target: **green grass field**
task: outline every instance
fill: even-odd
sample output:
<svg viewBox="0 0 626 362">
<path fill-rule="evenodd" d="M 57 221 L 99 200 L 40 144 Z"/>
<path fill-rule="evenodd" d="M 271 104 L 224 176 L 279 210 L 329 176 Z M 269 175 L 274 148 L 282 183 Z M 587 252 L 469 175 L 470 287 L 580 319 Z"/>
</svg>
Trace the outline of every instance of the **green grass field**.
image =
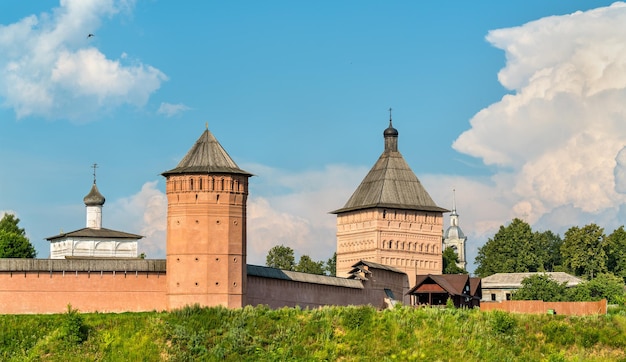
<svg viewBox="0 0 626 362">
<path fill-rule="evenodd" d="M 311 310 L 288 308 L 273 310 L 263 307 L 248 307 L 236 310 L 190 307 L 168 313 L 164 312 L 105 314 L 93 313 L 85 314 L 69 309 L 67 313 L 54 315 L 0 315 L 0 361 L 217 361 L 425 361 L 626 361 L 626 308 L 601 316 L 571 317 L 560 315 L 524 315 L 472 310 L 440 309 L 416 309 L 399 306 L 392 310 L 379 311 L 370 307 L 329 307 Z"/>
</svg>

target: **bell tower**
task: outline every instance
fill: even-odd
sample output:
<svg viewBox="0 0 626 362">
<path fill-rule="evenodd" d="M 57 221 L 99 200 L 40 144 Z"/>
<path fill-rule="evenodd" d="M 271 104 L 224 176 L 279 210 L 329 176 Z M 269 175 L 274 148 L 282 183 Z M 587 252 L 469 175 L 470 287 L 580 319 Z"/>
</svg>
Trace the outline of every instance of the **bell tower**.
<svg viewBox="0 0 626 362">
<path fill-rule="evenodd" d="M 167 244 L 166 249 L 168 309 L 180 308 L 186 305 L 198 304 L 204 306 L 215 306 L 220 305 L 230 308 L 238 308 L 246 305 L 246 206 L 248 190 L 248 179 L 251 174 L 239 168 L 209 130 L 206 129 L 177 167 L 162 174 L 166 179 L 166 193 L 168 201 L 167 222 Z"/>
<path fill-rule="evenodd" d="M 398 131 L 393 127 L 390 108 L 389 126 L 383 131 L 384 151 L 343 208 L 330 212 L 337 215 L 337 276 L 348 276 L 354 264 L 364 260 L 394 267 L 407 273 L 410 285 L 414 285 L 417 274 L 442 274 L 442 249 L 443 213 L 448 211 L 435 203 L 398 150 Z"/>
</svg>

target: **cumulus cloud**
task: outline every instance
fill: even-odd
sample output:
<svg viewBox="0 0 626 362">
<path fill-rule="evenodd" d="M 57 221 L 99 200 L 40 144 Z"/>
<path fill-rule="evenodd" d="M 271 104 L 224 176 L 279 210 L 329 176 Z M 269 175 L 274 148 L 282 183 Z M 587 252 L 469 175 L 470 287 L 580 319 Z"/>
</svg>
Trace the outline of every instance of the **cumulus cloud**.
<svg viewBox="0 0 626 362">
<path fill-rule="evenodd" d="M 110 215 L 110 221 L 103 220 L 103 224 L 110 225 L 110 228 L 131 233 L 136 233 L 145 237 L 139 241 L 139 252 L 146 253 L 148 258 L 164 258 L 165 254 L 167 203 L 166 195 L 157 188 L 158 181 L 152 181 L 144 184 L 139 192 L 131 196 L 113 201 L 107 209 L 107 213 L 103 219 Z"/>
<path fill-rule="evenodd" d="M 126 104 L 139 107 L 145 105 L 150 95 L 168 78 L 158 69 L 129 59 L 125 52 L 117 59 L 109 59 L 92 45 L 94 38 L 87 38 L 87 32 L 95 32 L 105 18 L 109 18 L 132 7 L 133 1 L 113 0 L 64 0 L 50 13 L 44 13 L 39 16 L 31 15 L 9 25 L 0 25 L 0 98 L 4 107 L 13 109 L 17 117 L 39 116 L 51 119 L 63 118 L 75 120 L 81 120 L 99 110 L 105 110 Z"/>
<path fill-rule="evenodd" d="M 174 104 L 163 102 L 160 106 L 156 113 L 164 115 L 167 117 L 171 117 L 179 114 L 190 109 L 189 107 L 184 104 L 180 103 Z"/>
<path fill-rule="evenodd" d="M 308 255 L 315 260 L 328 260 L 336 250 L 336 216 L 328 213 L 342 207 L 370 168 L 344 165 L 328 165 L 322 169 L 310 170 L 295 172 L 277 169 L 260 165 L 245 165 L 244 169 L 251 170 L 258 176 L 251 178 L 250 197 L 248 207 L 248 263 L 264 265 L 267 253 L 272 246 L 283 245 L 293 248 L 297 256 Z"/>
<path fill-rule="evenodd" d="M 252 170 L 256 176 L 251 179 L 247 210 L 248 220 L 247 225 L 248 263 L 264 266 L 267 253 L 273 246 L 284 245 L 293 248 L 297 257 L 305 254 L 316 260 L 326 260 L 331 257 L 336 248 L 336 217 L 328 212 L 342 207 L 368 171 L 366 167 L 352 167 L 345 165 L 329 165 L 322 169 L 297 172 L 282 170 L 256 164 L 246 164 L 242 168 Z M 140 252 L 145 252 L 149 258 L 165 258 L 167 203 L 166 195 L 158 189 L 158 181 L 151 181 L 144 184 L 139 192 L 131 196 L 115 200 L 108 204 L 103 223 L 111 228 L 145 236 L 140 242 Z"/>
<path fill-rule="evenodd" d="M 507 63 L 498 75 L 498 79 L 511 93 L 477 113 L 470 121 L 471 128 L 460 135 L 453 144 L 453 148 L 460 152 L 482 159 L 485 164 L 496 166 L 498 170 L 491 180 L 491 199 L 499 199 L 508 206 L 507 217 L 521 217 L 531 223 L 550 220 L 553 230 L 566 225 L 576 225 L 575 213 L 588 223 L 596 221 L 590 214 L 616 224 L 619 207 L 626 199 L 623 194 L 626 189 L 623 149 L 626 145 L 626 69 L 626 4 L 616 3 L 610 6 L 567 15 L 546 17 L 517 27 L 490 31 L 487 37 L 488 42 L 505 52 Z M 569 217 L 551 217 L 552 213 L 564 215 Z"/>
</svg>

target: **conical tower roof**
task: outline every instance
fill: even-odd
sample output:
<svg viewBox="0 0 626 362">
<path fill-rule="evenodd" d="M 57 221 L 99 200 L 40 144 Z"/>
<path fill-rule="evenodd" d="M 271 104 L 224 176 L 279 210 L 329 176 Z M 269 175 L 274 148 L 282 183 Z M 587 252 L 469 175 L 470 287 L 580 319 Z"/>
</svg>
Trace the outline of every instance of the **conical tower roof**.
<svg viewBox="0 0 626 362">
<path fill-rule="evenodd" d="M 216 174 L 214 173 L 241 174 L 251 176 L 252 174 L 240 169 L 209 130 L 207 128 L 193 146 L 175 168 L 161 174 L 166 176 L 177 174 Z"/>
<path fill-rule="evenodd" d="M 392 126 L 391 118 L 389 126 L 383 133 L 385 140 L 385 150 L 342 209 L 331 211 L 335 214 L 356 210 L 372 208 L 391 208 L 426 211 L 448 212 L 449 210 L 437 206 L 397 149 L 397 143 L 398 131 Z"/>
</svg>

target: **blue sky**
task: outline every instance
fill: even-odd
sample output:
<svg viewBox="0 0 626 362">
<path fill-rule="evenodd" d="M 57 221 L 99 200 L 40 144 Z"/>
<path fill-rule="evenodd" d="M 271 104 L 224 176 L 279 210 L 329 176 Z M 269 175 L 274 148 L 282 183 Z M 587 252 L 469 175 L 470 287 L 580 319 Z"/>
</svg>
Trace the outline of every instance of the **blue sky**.
<svg viewBox="0 0 626 362">
<path fill-rule="evenodd" d="M 207 125 L 241 168 L 257 175 L 251 179 L 248 233 L 248 263 L 263 264 L 268 249 L 281 243 L 315 259 L 327 259 L 335 249 L 335 216 L 327 213 L 343 205 L 381 153 L 389 106 L 393 108 L 394 125 L 399 131 L 399 149 L 438 205 L 451 208 L 453 188 L 471 262 L 482 244 L 513 217 L 522 217 L 537 230 L 552 230 L 561 234 L 570 227 L 595 222 L 610 232 L 624 222 L 623 202 L 626 191 L 626 126 L 626 4 L 607 1 L 483 1 L 479 2 L 271 1 L 196 2 L 191 6 L 169 1 L 74 0 L 29 2 L 9 0 L 0 3 L 0 211 L 16 213 L 41 258 L 50 255 L 46 237 L 85 226 L 85 209 L 82 200 L 92 184 L 92 163 L 98 163 L 97 184 L 107 201 L 103 210 L 103 227 L 145 235 L 140 247 L 150 258 L 164 258 L 166 204 L 162 172 L 175 167 Z"/>
</svg>

